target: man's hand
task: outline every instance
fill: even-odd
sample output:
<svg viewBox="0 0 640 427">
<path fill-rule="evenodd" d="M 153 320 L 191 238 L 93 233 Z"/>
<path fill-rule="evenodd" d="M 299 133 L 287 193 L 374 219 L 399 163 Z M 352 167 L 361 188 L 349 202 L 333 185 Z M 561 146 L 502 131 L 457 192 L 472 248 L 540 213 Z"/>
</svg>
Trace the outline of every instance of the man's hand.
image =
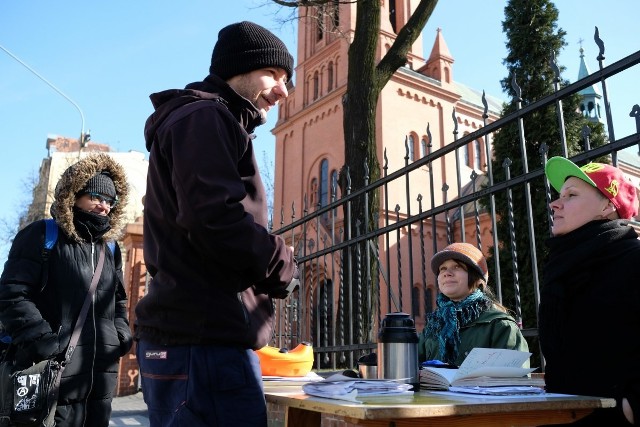
<svg viewBox="0 0 640 427">
<path fill-rule="evenodd" d="M 625 416 L 628 422 L 633 425 L 634 423 L 634 415 L 628 400 L 627 398 L 623 398 L 622 401 L 622 407 L 623 413 Z"/>
</svg>

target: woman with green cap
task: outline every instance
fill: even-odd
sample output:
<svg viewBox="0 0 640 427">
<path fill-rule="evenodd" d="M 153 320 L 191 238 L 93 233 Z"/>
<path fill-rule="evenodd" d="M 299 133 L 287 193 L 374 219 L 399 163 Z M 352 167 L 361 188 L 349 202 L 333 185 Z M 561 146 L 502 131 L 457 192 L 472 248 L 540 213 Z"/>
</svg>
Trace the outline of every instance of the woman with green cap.
<svg viewBox="0 0 640 427">
<path fill-rule="evenodd" d="M 638 214 L 638 202 L 636 186 L 616 167 L 601 163 L 590 163 L 581 167 L 562 157 L 553 157 L 545 164 L 545 173 L 551 185 L 560 195 L 549 204 L 553 212 L 552 237 L 546 242 L 549 249 L 543 274 L 539 312 L 539 332 L 542 351 L 546 361 L 545 374 L 547 392 L 598 396 L 615 398 L 618 404 L 612 409 L 599 409 L 571 426 L 618 426 L 627 425 L 640 418 L 640 317 L 640 287 L 638 283 L 638 266 L 640 262 L 640 241 L 636 232 L 628 221 Z"/>
</svg>

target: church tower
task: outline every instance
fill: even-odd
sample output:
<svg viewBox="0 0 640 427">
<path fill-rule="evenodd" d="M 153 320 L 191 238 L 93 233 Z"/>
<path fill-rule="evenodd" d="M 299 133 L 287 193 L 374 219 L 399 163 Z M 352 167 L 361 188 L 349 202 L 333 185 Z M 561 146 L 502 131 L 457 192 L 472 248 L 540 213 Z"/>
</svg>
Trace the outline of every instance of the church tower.
<svg viewBox="0 0 640 427">
<path fill-rule="evenodd" d="M 300 213 L 301 202 L 307 194 L 307 206 L 325 206 L 332 199 L 331 186 L 344 162 L 343 116 L 342 99 L 346 91 L 348 66 L 347 54 L 355 29 L 357 2 L 348 3 L 336 1 L 323 6 L 299 8 L 297 62 L 295 73 L 295 88 L 290 91 L 290 96 L 279 108 L 278 122 L 273 132 L 276 136 L 275 165 L 274 211 L 276 216 L 281 207 L 289 208 L 295 202 Z M 417 5 L 416 1 L 384 0 L 381 9 L 381 28 L 378 41 L 377 62 L 383 57 Z M 417 69 L 425 66 L 421 36 L 413 44 L 407 56 L 407 69 Z M 403 140 L 404 131 L 396 136 Z M 274 218 L 274 222 L 278 222 L 281 218 Z"/>
<path fill-rule="evenodd" d="M 276 140 L 275 159 L 273 226 L 276 230 L 342 197 L 337 182 L 339 172 L 344 164 L 343 108 L 342 100 L 346 92 L 348 67 L 347 54 L 355 29 L 357 2 L 334 2 L 327 5 L 299 8 L 297 55 L 295 83 L 288 98 L 279 106 L 277 123 L 273 131 Z M 376 110 L 376 149 L 381 167 L 385 162 L 388 172 L 392 173 L 484 126 L 482 92 L 468 87 L 454 80 L 453 67 L 454 59 L 444 39 L 444 30 L 439 28 L 426 61 L 421 36 L 414 42 L 407 55 L 406 64 L 396 71 L 381 93 Z M 398 179 L 385 187 L 381 200 L 389 200 L 386 205 L 380 207 L 380 227 L 388 217 L 403 219 L 420 211 L 419 200 L 433 200 L 437 204 L 460 197 L 471 187 L 472 176 L 484 175 L 487 164 L 487 154 L 484 140 L 480 138 L 428 164 L 415 169 L 408 175 L 409 183 Z M 385 55 L 419 3 L 412 0 L 381 0 L 381 23 L 376 54 L 378 62 Z M 307 252 L 322 249 L 322 239 L 329 235 L 326 245 L 335 244 L 340 237 L 331 233 L 342 226 L 342 208 L 324 213 L 304 236 L 295 236 L 297 251 L 302 245 Z M 439 249 L 447 244 L 446 221 L 438 219 L 436 226 L 424 225 L 426 235 L 413 237 L 411 246 L 422 240 L 428 242 L 428 260 L 431 256 L 434 241 Z M 431 277 L 425 285 L 421 280 L 406 285 L 404 307 L 411 307 L 409 299 L 413 293 L 416 301 L 424 300 L 421 292 L 428 288 L 435 296 L 435 278 Z M 318 301 L 321 293 L 337 295 L 322 271 L 314 271 L 313 276 L 326 278 L 319 292 L 315 286 L 308 301 Z M 489 121 L 496 121 L 503 102 L 487 95 Z M 476 241 L 475 228 L 469 224 L 464 228 L 467 241 Z M 479 232 L 489 248 L 490 224 L 483 225 Z M 424 317 L 420 307 L 412 307 L 417 325 L 421 328 Z M 403 230 L 403 240 L 418 230 Z M 407 242 L 396 244 L 405 252 Z M 459 217 L 454 227 L 462 229 Z M 422 277 L 417 270 L 413 277 Z M 430 195 L 430 182 L 434 191 Z"/>
<path fill-rule="evenodd" d="M 453 65 L 454 59 L 450 53 L 442 34 L 441 28 L 438 28 L 435 42 L 428 60 L 425 66 L 419 71 L 427 76 L 439 81 L 444 85 L 452 84 L 453 80 Z"/>
<path fill-rule="evenodd" d="M 601 102 L 602 97 L 595 85 L 587 87 L 578 92 L 582 98 L 580 106 L 580 110 L 583 116 L 594 122 L 604 122 L 602 115 Z M 581 46 L 580 51 L 580 64 L 578 76 L 578 80 L 587 77 L 590 73 L 584 58 L 584 50 Z"/>
</svg>

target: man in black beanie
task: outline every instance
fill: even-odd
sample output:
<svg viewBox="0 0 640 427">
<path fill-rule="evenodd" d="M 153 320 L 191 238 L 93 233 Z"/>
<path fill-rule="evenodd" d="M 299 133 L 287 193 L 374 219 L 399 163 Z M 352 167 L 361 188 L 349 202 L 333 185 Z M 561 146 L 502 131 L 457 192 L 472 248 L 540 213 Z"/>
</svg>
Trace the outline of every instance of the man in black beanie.
<svg viewBox="0 0 640 427">
<path fill-rule="evenodd" d="M 271 298 L 285 298 L 296 284 L 298 273 L 292 249 L 281 237 L 268 233 L 266 195 L 258 169 L 252 142 L 254 129 L 265 122 L 268 111 L 288 96 L 287 84 L 293 74 L 293 58 L 282 41 L 265 28 L 247 21 L 229 25 L 220 31 L 213 52 L 208 76 L 203 81 L 150 95 L 156 111 L 148 118 L 145 128 L 146 146 L 150 153 L 144 220 L 144 256 L 147 268 L 153 278 L 147 295 L 136 306 L 137 353 L 144 396 L 152 426 L 191 425 L 224 426 L 267 426 L 267 417 L 259 361 L 253 350 L 266 346 L 271 337 L 274 320 Z"/>
</svg>

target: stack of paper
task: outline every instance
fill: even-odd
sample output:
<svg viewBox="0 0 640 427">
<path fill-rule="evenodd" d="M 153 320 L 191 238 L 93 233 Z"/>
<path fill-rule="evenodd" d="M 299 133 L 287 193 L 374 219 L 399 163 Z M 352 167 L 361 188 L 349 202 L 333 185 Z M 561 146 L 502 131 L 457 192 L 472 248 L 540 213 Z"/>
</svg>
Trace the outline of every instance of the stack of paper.
<svg viewBox="0 0 640 427">
<path fill-rule="evenodd" d="M 466 386 L 456 387 L 453 386 L 449 388 L 450 392 L 464 393 L 484 395 L 498 396 L 521 395 L 537 395 L 546 393 L 542 387 L 529 386 L 503 386 L 473 387 L 464 387 Z"/>
<path fill-rule="evenodd" d="M 312 396 L 350 401 L 358 403 L 363 403 L 358 397 L 398 395 L 413 395 L 412 385 L 390 380 L 362 380 L 349 377 L 339 374 L 335 374 L 321 381 L 304 384 L 302 388 L 305 393 Z"/>
<path fill-rule="evenodd" d="M 280 385 L 286 385 L 299 386 L 310 382 L 321 381 L 325 379 L 316 373 L 311 371 L 307 375 L 303 376 L 290 377 L 276 376 L 261 376 L 265 384 L 270 384 L 277 383 Z"/>
</svg>

